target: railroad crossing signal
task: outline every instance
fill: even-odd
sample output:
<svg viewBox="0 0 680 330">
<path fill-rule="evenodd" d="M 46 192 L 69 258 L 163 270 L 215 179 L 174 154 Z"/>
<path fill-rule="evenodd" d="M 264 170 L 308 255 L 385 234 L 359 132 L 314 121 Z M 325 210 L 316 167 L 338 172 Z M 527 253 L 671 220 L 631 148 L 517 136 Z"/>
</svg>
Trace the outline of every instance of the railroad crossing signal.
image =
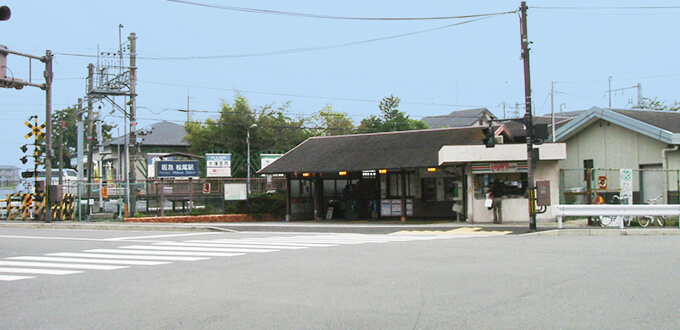
<svg viewBox="0 0 680 330">
<path fill-rule="evenodd" d="M 39 126 L 36 124 L 35 126 L 28 122 L 25 122 L 25 124 L 31 131 L 24 137 L 27 139 L 34 135 L 37 137 L 35 138 L 42 136 L 44 133 L 42 131 L 46 126 L 43 124 Z"/>
</svg>

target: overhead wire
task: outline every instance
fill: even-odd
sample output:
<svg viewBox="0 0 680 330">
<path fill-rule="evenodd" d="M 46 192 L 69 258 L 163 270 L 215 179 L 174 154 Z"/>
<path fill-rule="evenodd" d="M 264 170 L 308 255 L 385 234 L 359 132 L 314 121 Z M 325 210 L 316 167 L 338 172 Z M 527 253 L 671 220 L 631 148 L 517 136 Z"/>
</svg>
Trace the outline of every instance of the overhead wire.
<svg viewBox="0 0 680 330">
<path fill-rule="evenodd" d="M 341 16 L 314 14 L 293 12 L 280 11 L 260 9 L 221 5 L 202 3 L 193 1 L 179 0 L 167 0 L 167 1 L 192 5 L 225 10 L 244 12 L 262 14 L 280 15 L 287 16 L 311 18 L 324 19 L 347 20 L 381 21 L 402 21 L 425 20 L 445 20 L 469 18 L 498 15 L 502 15 L 516 12 L 516 10 L 511 12 L 504 12 L 484 14 L 453 16 L 423 17 L 359 17 Z"/>
<path fill-rule="evenodd" d="M 212 59 L 235 58 L 239 58 L 256 57 L 278 55 L 325 50 L 346 47 L 375 42 L 398 38 L 435 31 L 486 19 L 493 17 L 494 16 L 487 16 L 474 19 L 429 29 L 412 32 L 389 36 L 352 42 L 325 46 L 307 47 L 265 52 L 260 53 L 240 54 L 211 55 L 179 57 L 154 57 L 138 56 L 137 58 L 141 60 L 195 60 Z"/>
</svg>

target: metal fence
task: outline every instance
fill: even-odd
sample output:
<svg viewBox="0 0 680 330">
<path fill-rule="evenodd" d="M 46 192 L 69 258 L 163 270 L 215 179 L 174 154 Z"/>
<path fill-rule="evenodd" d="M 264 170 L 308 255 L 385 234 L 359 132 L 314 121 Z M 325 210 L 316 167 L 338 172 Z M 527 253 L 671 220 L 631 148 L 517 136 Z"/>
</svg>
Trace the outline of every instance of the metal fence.
<svg viewBox="0 0 680 330">
<path fill-rule="evenodd" d="M 188 214 L 192 212 L 212 213 L 221 211 L 229 202 L 225 201 L 225 187 L 231 183 L 247 184 L 246 179 L 233 179 L 164 180 L 147 180 L 130 183 L 114 181 L 87 183 L 83 182 L 68 182 L 51 194 L 51 205 L 52 219 L 56 221 L 63 220 L 97 220 L 120 221 L 125 217 L 141 214 L 148 215 Z M 0 218 L 11 220 L 43 220 L 48 207 L 43 203 L 43 194 L 23 193 L 8 195 L 0 201 Z M 280 192 L 285 191 L 285 181 L 281 176 L 271 178 L 250 178 L 250 193 Z"/>
<path fill-rule="evenodd" d="M 680 184 L 680 169 L 666 170 L 657 168 L 625 169 L 579 168 L 581 169 L 560 169 L 560 204 L 571 204 L 618 203 L 622 202 L 633 204 L 643 204 L 653 200 L 660 204 L 679 204 L 678 188 Z"/>
</svg>

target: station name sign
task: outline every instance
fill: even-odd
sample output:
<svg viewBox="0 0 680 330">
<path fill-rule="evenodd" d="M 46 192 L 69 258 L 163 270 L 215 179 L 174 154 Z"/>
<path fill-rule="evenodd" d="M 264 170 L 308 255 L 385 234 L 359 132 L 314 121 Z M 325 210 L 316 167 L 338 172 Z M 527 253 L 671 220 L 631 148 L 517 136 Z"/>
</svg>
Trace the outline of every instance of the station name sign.
<svg viewBox="0 0 680 330">
<path fill-rule="evenodd" d="M 161 178 L 181 178 L 190 177 L 195 178 L 199 177 L 199 170 L 198 161 L 194 161 L 172 160 L 161 160 L 155 162 L 156 168 L 156 177 Z"/>
</svg>

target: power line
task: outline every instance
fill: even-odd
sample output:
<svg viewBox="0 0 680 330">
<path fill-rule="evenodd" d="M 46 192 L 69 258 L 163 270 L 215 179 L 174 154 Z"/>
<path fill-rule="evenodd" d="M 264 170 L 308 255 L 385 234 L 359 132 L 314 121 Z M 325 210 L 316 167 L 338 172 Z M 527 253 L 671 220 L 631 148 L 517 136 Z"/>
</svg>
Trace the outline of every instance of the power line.
<svg viewBox="0 0 680 330">
<path fill-rule="evenodd" d="M 680 6 L 631 6 L 627 7 L 623 6 L 615 7 L 616 6 L 608 7 L 548 7 L 532 6 L 531 9 L 555 10 L 555 9 L 560 10 L 643 10 L 666 9 L 680 9 Z"/>
<path fill-rule="evenodd" d="M 326 46 L 306 47 L 260 53 L 240 54 L 213 55 L 209 56 L 168 57 L 152 57 L 138 56 L 137 59 L 148 60 L 189 60 L 212 59 L 235 58 L 239 58 L 256 57 L 278 55 L 324 50 L 338 48 L 346 47 L 398 38 L 435 31 L 486 19 L 493 17 L 491 16 L 487 16 L 470 20 L 442 26 L 434 28 L 401 34 L 377 38 L 353 42 L 331 45 Z"/>
<path fill-rule="evenodd" d="M 137 60 L 153 60 L 157 61 L 166 60 L 195 60 L 216 59 L 237 58 L 260 57 L 265 56 L 282 55 L 296 53 L 316 51 L 353 46 L 369 43 L 382 41 L 404 37 L 430 32 L 470 23 L 494 17 L 495 15 L 488 15 L 465 21 L 424 30 L 389 36 L 365 40 L 346 43 L 324 46 L 307 47 L 273 51 L 259 53 L 241 54 L 208 55 L 198 56 L 174 57 L 159 57 L 137 56 Z M 64 56 L 87 57 L 98 57 L 95 55 L 80 54 L 68 53 L 55 53 L 55 54 Z M 503 13 L 510 14 L 514 12 Z"/>
<path fill-rule="evenodd" d="M 279 11 L 260 9 L 241 7 L 221 5 L 202 3 L 192 1 L 176 0 L 167 0 L 173 2 L 205 7 L 219 9 L 251 13 L 277 15 L 298 17 L 324 19 L 349 20 L 380 21 L 401 21 L 424 20 L 445 20 L 471 18 L 508 14 L 517 12 L 517 10 L 509 12 L 504 12 L 472 15 L 452 16 L 426 17 L 358 17 L 340 16 L 326 15 L 303 13 Z"/>
</svg>

